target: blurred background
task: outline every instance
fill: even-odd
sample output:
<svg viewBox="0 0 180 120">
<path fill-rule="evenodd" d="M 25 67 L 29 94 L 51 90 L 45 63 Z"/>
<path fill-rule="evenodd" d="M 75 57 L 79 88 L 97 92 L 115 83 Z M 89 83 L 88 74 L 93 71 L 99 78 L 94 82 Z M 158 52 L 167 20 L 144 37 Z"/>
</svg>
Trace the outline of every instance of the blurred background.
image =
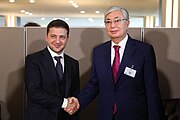
<svg viewBox="0 0 180 120">
<path fill-rule="evenodd" d="M 180 26 L 179 17 L 180 13 L 178 13 L 180 4 L 178 0 L 0 0 L 0 27 L 14 27 L 18 26 L 20 27 L 24 26 L 27 22 L 35 22 L 39 24 L 43 27 L 47 26 L 48 23 L 53 19 L 57 19 L 59 18 L 64 20 L 72 27 L 80 27 L 80 28 L 84 27 L 103 28 L 104 26 L 103 13 L 111 6 L 117 5 L 125 8 L 129 11 L 130 15 L 130 20 L 131 22 L 130 27 L 148 27 L 146 28 L 153 27 L 173 27 L 175 28 Z"/>
</svg>

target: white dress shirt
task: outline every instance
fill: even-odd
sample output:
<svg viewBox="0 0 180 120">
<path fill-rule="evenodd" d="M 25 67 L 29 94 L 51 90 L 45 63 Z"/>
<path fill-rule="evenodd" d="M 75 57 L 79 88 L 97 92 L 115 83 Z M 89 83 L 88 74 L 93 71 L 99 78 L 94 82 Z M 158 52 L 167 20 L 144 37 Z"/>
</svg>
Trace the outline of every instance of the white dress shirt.
<svg viewBox="0 0 180 120">
<path fill-rule="evenodd" d="M 115 51 L 113 47 L 115 45 L 121 46 L 120 47 L 119 51 L 120 55 L 120 64 L 124 53 L 125 47 L 128 39 L 128 35 L 126 34 L 125 38 L 117 44 L 115 44 L 112 40 L 111 43 L 112 41 L 111 46 L 111 66 L 112 66 L 115 55 Z"/>
</svg>

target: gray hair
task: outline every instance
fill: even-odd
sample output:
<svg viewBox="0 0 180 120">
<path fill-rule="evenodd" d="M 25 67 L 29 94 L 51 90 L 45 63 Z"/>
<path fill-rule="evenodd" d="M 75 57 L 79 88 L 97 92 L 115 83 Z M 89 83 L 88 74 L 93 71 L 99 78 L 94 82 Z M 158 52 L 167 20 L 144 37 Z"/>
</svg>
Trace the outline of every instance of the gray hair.
<svg viewBox="0 0 180 120">
<path fill-rule="evenodd" d="M 122 12 L 123 16 L 124 14 L 125 19 L 129 20 L 129 15 L 128 11 L 124 8 L 122 8 L 118 6 L 113 6 L 109 8 L 104 14 L 104 20 L 108 14 L 114 11 L 118 11 Z"/>
</svg>

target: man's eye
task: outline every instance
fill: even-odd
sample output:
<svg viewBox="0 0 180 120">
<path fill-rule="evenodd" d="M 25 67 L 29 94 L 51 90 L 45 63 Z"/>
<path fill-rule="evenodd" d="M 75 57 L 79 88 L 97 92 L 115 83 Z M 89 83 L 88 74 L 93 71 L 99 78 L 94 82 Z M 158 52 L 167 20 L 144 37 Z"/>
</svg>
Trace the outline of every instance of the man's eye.
<svg viewBox="0 0 180 120">
<path fill-rule="evenodd" d="M 107 24 L 111 23 L 111 21 L 106 21 Z"/>
<path fill-rule="evenodd" d="M 116 22 L 116 23 L 121 21 L 121 19 L 115 19 L 114 22 Z"/>
<path fill-rule="evenodd" d="M 51 35 L 51 38 L 56 38 L 56 36 L 55 35 Z"/>
<path fill-rule="evenodd" d="M 60 39 L 65 39 L 66 37 L 62 35 L 61 37 L 60 35 Z"/>
</svg>

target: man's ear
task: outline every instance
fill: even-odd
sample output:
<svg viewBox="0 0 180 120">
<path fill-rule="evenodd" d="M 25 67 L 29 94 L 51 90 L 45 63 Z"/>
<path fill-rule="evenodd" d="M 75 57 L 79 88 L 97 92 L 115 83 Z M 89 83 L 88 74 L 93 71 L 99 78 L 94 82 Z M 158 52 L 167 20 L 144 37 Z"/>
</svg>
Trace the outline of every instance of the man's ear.
<svg viewBox="0 0 180 120">
<path fill-rule="evenodd" d="M 130 23 L 130 22 L 128 19 L 127 22 L 126 20 L 128 27 Z"/>
</svg>

